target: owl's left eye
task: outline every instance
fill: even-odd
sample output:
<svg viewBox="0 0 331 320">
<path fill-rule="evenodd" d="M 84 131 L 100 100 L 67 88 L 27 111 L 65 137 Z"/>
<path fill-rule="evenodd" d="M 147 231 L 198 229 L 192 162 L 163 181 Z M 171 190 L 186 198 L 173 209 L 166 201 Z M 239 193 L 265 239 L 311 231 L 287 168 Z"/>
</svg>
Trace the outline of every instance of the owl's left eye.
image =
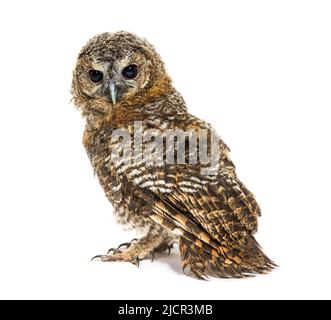
<svg viewBox="0 0 331 320">
<path fill-rule="evenodd" d="M 97 83 L 101 82 L 103 79 L 103 73 L 101 71 L 95 70 L 91 69 L 93 70 L 89 70 L 88 75 L 89 73 L 89 77 L 92 82 Z"/>
<path fill-rule="evenodd" d="M 126 67 L 122 70 L 122 74 L 125 78 L 130 79 L 135 79 L 138 73 L 138 66 L 134 64 L 133 64 Z"/>
</svg>

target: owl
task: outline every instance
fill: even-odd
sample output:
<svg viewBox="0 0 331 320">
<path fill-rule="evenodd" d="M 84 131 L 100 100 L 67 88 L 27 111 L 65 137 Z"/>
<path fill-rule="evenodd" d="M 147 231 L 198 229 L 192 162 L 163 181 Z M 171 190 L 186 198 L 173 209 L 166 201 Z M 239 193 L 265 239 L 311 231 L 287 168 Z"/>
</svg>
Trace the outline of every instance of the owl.
<svg viewBox="0 0 331 320">
<path fill-rule="evenodd" d="M 127 227 L 139 230 L 140 238 L 111 249 L 105 254 L 94 257 L 104 262 L 121 261 L 138 265 L 141 259 L 153 259 L 156 252 L 170 251 L 174 243 L 178 243 L 183 269 L 187 273 L 199 279 L 205 279 L 210 276 L 225 278 L 242 278 L 271 271 L 275 265 L 264 253 L 254 237 L 257 227 L 257 219 L 260 214 L 260 208 L 254 196 L 237 177 L 235 167 L 229 156 L 229 148 L 217 135 L 211 125 L 190 114 L 180 93 L 175 89 L 159 55 L 149 42 L 131 33 L 121 32 L 100 34 L 88 41 L 79 54 L 73 74 L 72 89 L 73 101 L 86 120 L 83 142 L 95 173 L 107 197 L 113 206 L 117 222 Z"/>
</svg>

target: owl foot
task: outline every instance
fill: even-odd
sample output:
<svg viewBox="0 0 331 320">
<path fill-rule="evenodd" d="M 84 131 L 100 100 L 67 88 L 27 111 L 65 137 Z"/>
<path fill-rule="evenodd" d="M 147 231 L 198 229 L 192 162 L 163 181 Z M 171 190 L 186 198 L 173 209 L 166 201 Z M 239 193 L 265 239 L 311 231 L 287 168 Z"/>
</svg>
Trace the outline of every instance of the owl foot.
<svg viewBox="0 0 331 320">
<path fill-rule="evenodd" d="M 103 262 L 111 262 L 115 261 L 130 262 L 138 266 L 140 261 L 144 259 L 151 259 L 152 262 L 155 256 L 153 251 L 140 242 L 139 243 L 137 239 L 133 239 L 130 243 L 124 243 L 118 246 L 118 248 L 112 248 L 108 250 L 107 254 L 103 255 L 97 255 L 91 259 L 92 261 L 97 259 Z"/>
<path fill-rule="evenodd" d="M 133 256 L 129 254 L 125 254 L 125 252 L 121 252 L 120 250 L 116 249 L 115 248 L 116 252 L 114 252 L 114 254 L 101 255 L 97 255 L 92 258 L 91 261 L 97 260 L 98 259 L 103 262 L 114 262 L 119 261 L 126 262 L 130 262 L 138 267 L 139 267 L 140 259 L 138 256 Z"/>
</svg>

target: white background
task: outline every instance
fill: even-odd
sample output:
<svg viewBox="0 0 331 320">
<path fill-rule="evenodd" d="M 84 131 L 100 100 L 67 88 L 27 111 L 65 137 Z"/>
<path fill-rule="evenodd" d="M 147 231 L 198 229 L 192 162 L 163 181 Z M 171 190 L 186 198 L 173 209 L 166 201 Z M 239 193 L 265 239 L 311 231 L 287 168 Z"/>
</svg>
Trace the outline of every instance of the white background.
<svg viewBox="0 0 331 320">
<path fill-rule="evenodd" d="M 1 141 L 0 180 L 0 298 L 47 298 L 156 299 L 331 298 L 330 183 L 331 154 L 330 150 L 331 68 L 331 1 L 207 1 L 111 1 L 32 1 L 1 1 L 0 8 L 0 82 L 1 86 L 0 137 Z M 173 251 L 170 257 L 162 256 L 154 263 L 142 262 L 139 269 L 130 264 L 90 262 L 91 257 L 134 237 L 113 222 L 112 209 L 95 178 L 81 142 L 85 122 L 70 102 L 71 75 L 79 51 L 89 38 L 100 32 L 119 30 L 132 31 L 150 40 L 161 54 L 175 85 L 185 98 L 191 112 L 212 123 L 230 147 L 241 178 L 255 193 L 263 209 L 257 237 L 268 255 L 279 264 L 280 268 L 268 275 L 245 280 L 221 280 L 199 281 L 182 275 L 178 251 Z"/>
</svg>

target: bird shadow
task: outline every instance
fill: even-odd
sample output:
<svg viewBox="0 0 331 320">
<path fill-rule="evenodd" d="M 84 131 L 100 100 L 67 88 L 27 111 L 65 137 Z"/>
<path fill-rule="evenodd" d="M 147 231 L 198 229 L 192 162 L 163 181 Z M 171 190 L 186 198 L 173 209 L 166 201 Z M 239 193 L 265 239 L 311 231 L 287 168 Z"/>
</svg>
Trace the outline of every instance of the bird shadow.
<svg viewBox="0 0 331 320">
<path fill-rule="evenodd" d="M 168 265 L 170 268 L 171 269 L 178 274 L 183 275 L 183 273 L 181 261 L 178 248 L 173 248 L 170 253 L 170 255 L 164 254 L 158 254 L 156 258 L 156 259 L 158 263 L 162 263 Z"/>
</svg>

